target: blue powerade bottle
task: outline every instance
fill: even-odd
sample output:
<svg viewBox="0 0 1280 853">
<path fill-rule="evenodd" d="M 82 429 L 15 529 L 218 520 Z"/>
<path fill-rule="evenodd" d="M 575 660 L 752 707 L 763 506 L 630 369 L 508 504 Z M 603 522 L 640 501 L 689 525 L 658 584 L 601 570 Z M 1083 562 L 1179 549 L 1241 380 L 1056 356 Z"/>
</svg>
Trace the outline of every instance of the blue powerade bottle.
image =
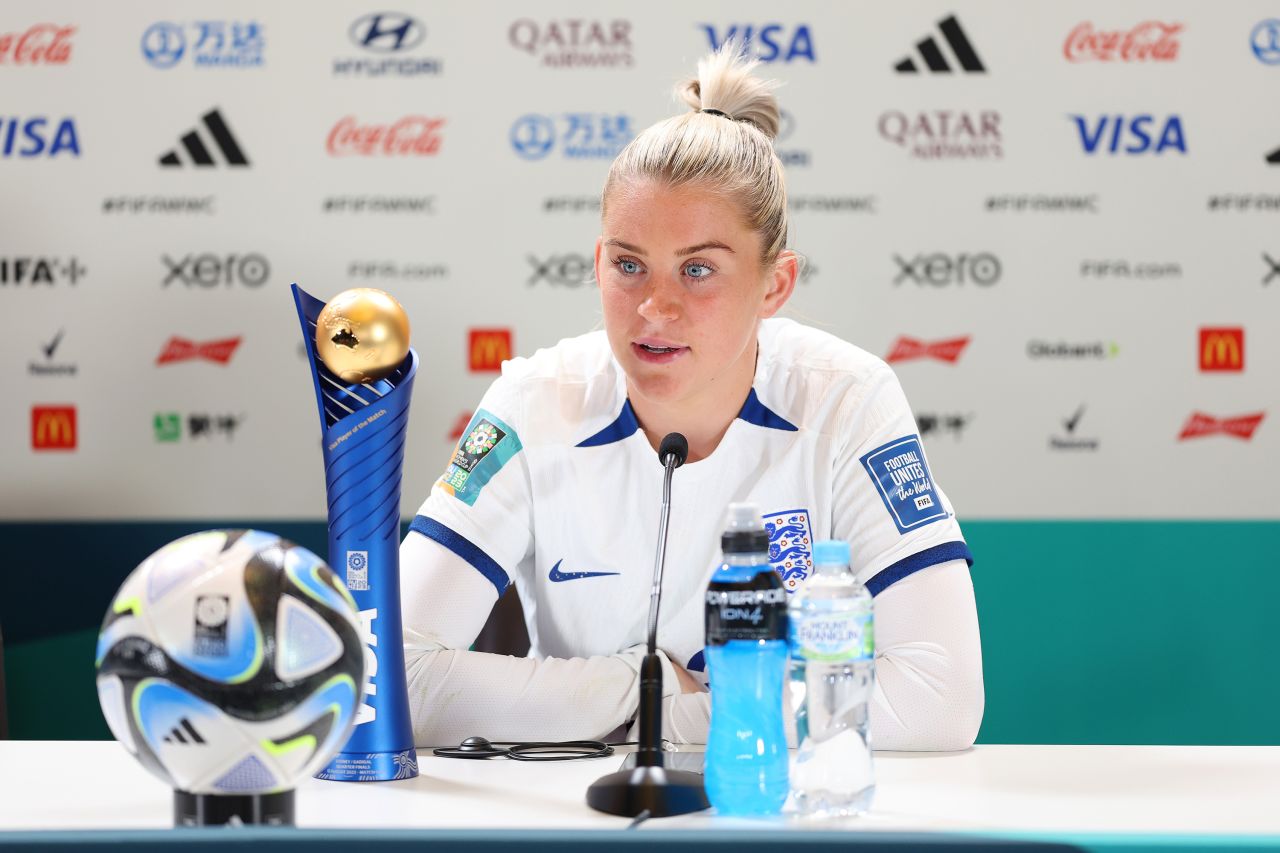
<svg viewBox="0 0 1280 853">
<path fill-rule="evenodd" d="M 783 720 L 783 688 L 788 656 L 787 595 L 768 558 L 769 541 L 759 508 L 750 504 L 731 504 L 721 547 L 726 561 L 714 574 L 706 592 L 706 650 L 711 686 L 711 714 L 705 765 L 705 787 L 708 798 L 720 815 L 766 815 L 779 813 L 788 795 L 788 757 Z"/>
</svg>

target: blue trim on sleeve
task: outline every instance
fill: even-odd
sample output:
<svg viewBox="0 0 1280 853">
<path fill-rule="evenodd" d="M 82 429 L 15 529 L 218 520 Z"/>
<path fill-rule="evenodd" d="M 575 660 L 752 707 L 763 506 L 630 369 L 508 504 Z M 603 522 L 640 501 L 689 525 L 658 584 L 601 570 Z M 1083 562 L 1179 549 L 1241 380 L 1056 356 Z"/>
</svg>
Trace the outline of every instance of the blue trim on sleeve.
<svg viewBox="0 0 1280 853">
<path fill-rule="evenodd" d="M 798 431 L 797 427 L 762 404 L 753 386 L 737 417 L 749 423 L 763 427 L 785 431 Z"/>
<path fill-rule="evenodd" d="M 617 442 L 626 439 L 639 430 L 638 422 L 629 400 L 626 400 L 618 417 L 610 424 L 594 435 L 579 443 L 576 447 L 595 447 Z"/>
<path fill-rule="evenodd" d="M 500 597 L 510 583 L 508 576 L 501 566 L 476 545 L 457 532 L 435 520 L 418 514 L 410 525 L 410 531 L 416 532 L 440 544 L 470 564 L 495 586 Z"/>
<path fill-rule="evenodd" d="M 909 556 L 883 569 L 864 584 L 873 597 L 894 583 L 916 572 L 934 565 L 958 559 L 964 559 L 970 567 L 973 563 L 973 555 L 965 542 L 955 541 L 941 544 L 924 550 Z"/>
</svg>

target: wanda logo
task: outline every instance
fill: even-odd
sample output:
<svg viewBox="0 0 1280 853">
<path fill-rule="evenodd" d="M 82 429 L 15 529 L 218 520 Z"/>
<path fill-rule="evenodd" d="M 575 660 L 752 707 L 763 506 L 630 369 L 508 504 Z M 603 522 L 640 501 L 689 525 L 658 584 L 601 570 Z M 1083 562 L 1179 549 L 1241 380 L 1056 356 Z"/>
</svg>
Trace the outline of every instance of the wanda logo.
<svg viewBox="0 0 1280 853">
<path fill-rule="evenodd" d="M 347 116 L 337 122 L 328 136 L 326 148 L 330 156 L 434 156 L 439 152 L 442 141 L 442 129 L 445 123 L 445 119 L 422 116 L 406 116 L 391 124 L 359 124 L 354 116 Z"/>
<path fill-rule="evenodd" d="M 1185 26 L 1181 23 L 1166 23 L 1155 21 L 1143 21 L 1127 31 L 1121 30 L 1108 31 L 1096 30 L 1091 22 L 1083 22 L 1073 29 L 1066 39 L 1063 50 L 1065 58 L 1070 62 L 1093 61 L 1109 62 L 1114 61 L 1174 61 L 1178 58 L 1179 42 L 1177 37 Z"/>
<path fill-rule="evenodd" d="M 76 32 L 75 26 L 62 26 L 46 23 L 33 25 L 22 33 L 0 33 L 0 65 L 9 64 L 21 65 L 32 64 L 66 64 L 70 57 L 71 49 L 70 37 Z"/>
</svg>

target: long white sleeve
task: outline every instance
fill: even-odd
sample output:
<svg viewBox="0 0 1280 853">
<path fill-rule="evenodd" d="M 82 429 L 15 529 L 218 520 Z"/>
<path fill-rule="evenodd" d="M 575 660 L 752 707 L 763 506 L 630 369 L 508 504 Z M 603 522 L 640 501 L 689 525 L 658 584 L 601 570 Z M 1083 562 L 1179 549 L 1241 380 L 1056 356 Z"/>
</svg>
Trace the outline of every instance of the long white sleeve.
<svg viewBox="0 0 1280 853">
<path fill-rule="evenodd" d="M 645 652 L 641 647 L 610 656 L 563 659 L 533 659 L 465 651 L 480 631 L 497 597 L 494 585 L 456 555 L 428 538 L 412 532 L 401 546 L 402 611 L 407 682 L 415 745 L 422 747 L 458 744 L 464 738 L 477 735 L 493 740 L 559 740 L 601 738 L 635 716 L 638 705 L 638 672 Z M 678 688 L 674 673 L 664 656 L 664 691 L 669 695 Z"/>
<path fill-rule="evenodd" d="M 875 600 L 876 684 L 869 715 L 873 748 L 881 750 L 952 751 L 972 746 L 982 719 L 985 702 L 979 632 L 971 579 L 965 561 L 956 560 L 923 569 L 887 587 Z M 664 736 L 675 742 L 705 742 L 710 720 L 710 694 L 677 694 L 664 700 Z M 792 716 L 788 711 L 788 740 L 795 747 Z"/>
</svg>

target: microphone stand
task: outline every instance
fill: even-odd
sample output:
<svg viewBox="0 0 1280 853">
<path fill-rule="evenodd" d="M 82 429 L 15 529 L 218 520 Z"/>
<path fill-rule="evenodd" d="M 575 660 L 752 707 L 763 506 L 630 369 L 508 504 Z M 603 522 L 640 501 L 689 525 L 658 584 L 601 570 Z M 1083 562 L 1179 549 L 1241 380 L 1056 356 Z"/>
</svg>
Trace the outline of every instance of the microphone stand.
<svg viewBox="0 0 1280 853">
<path fill-rule="evenodd" d="M 688 450 L 687 442 L 681 434 L 671 433 L 660 444 L 659 455 L 665 469 L 658 541 L 649 611 L 647 652 L 641 663 L 639 687 L 639 745 L 636 756 L 636 767 L 630 770 L 621 770 L 600 778 L 587 789 L 587 800 L 589 807 L 611 814 L 634 817 L 646 811 L 650 817 L 675 816 L 709 808 L 701 775 L 693 772 L 666 769 L 661 745 L 663 676 L 661 662 L 656 649 L 656 640 L 670 511 L 671 484 L 674 470 L 685 462 Z"/>
</svg>

